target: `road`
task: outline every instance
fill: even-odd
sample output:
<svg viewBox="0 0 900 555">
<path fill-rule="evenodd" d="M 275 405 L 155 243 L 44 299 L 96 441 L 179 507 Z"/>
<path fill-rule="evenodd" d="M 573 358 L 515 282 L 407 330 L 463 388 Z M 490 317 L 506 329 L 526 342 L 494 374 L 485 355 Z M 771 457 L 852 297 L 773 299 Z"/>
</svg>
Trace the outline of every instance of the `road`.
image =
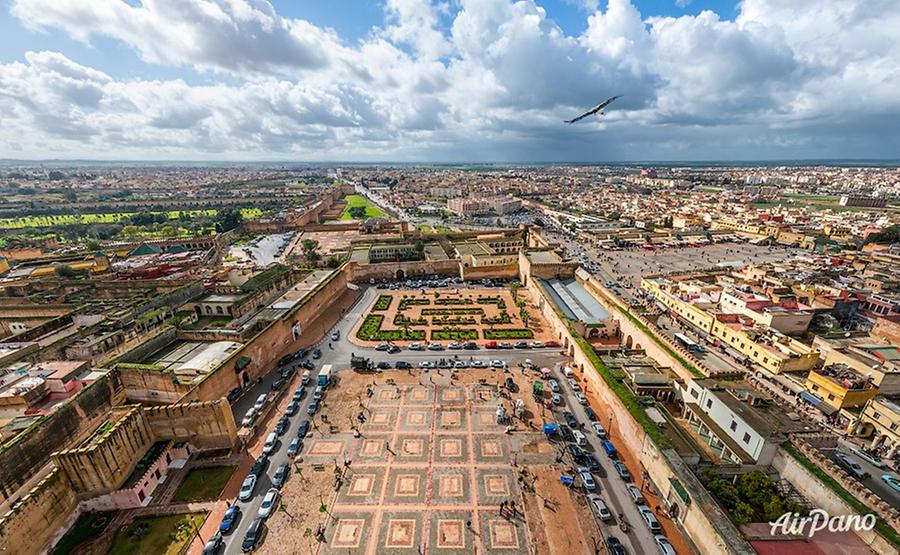
<svg viewBox="0 0 900 555">
<path fill-rule="evenodd" d="M 900 507 L 900 493 L 893 489 L 880 479 L 882 475 L 889 474 L 898 477 L 897 473 L 893 472 L 888 468 L 879 468 L 850 451 L 849 447 L 854 447 L 853 444 L 842 439 L 837 449 L 822 449 L 820 450 L 836 463 L 835 453 L 840 452 L 848 456 L 861 465 L 864 470 L 869 474 L 869 477 L 861 481 L 865 486 L 892 506 L 895 507 Z"/>
<path fill-rule="evenodd" d="M 604 542 L 608 536 L 615 536 L 624 544 L 628 552 L 637 554 L 658 552 L 653 535 L 646 526 L 635 505 L 625 488 L 626 482 L 621 479 L 613 466 L 613 460 L 607 457 L 600 444 L 601 440 L 592 429 L 584 407 L 575 399 L 573 391 L 560 370 L 555 370 L 554 377 L 560 384 L 564 405 L 552 408 L 554 415 L 559 424 L 566 424 L 562 414 L 566 409 L 573 414 L 579 423 L 583 425 L 582 431 L 586 437 L 589 445 L 582 449 L 593 454 L 602 467 L 602 471 L 592 473 L 598 488 L 597 492 L 615 517 L 606 523 L 595 519 Z M 618 523 L 620 514 L 624 514 L 629 527 L 627 533 L 622 532 Z M 574 466 L 578 466 L 567 449 L 564 458 Z M 603 414 L 597 411 L 600 423 L 609 430 Z M 616 437 L 609 436 L 609 440 L 616 444 Z M 635 477 L 634 469 L 629 468 L 629 472 Z"/>
<path fill-rule="evenodd" d="M 557 367 L 566 360 L 560 353 L 552 349 L 481 349 L 474 351 L 414 351 L 404 350 L 393 355 L 353 344 L 347 339 L 355 324 L 362 319 L 366 310 L 380 292 L 375 287 L 365 287 L 360 297 L 318 345 L 322 353 L 321 359 L 315 360 L 316 370 L 312 371 L 314 381 L 316 372 L 323 364 L 333 364 L 336 370 L 349 368 L 351 354 L 369 357 L 376 363 L 383 360 L 393 363 L 401 359 L 415 365 L 424 360 L 437 361 L 441 358 L 457 357 L 467 360 L 471 358 L 487 361 L 498 359 L 506 361 L 510 367 L 516 367 L 529 359 L 538 367 Z M 652 536 L 644 524 L 624 486 L 612 466 L 612 461 L 605 457 L 595 434 L 585 432 L 593 452 L 602 466 L 605 474 L 595 476 L 602 496 L 613 514 L 624 513 L 630 526 L 629 534 L 622 533 L 617 524 L 601 524 L 601 536 L 616 535 L 630 548 L 629 553 L 651 553 L 657 549 Z M 225 537 L 225 555 L 240 554 L 243 537 L 256 514 L 278 466 L 292 460 L 286 455 L 287 446 L 294 437 L 301 422 L 309 418 L 306 411 L 311 398 L 312 385 L 310 385 L 299 410 L 291 419 L 290 427 L 281 437 L 275 452 L 270 457 L 265 473 L 260 477 L 251 500 L 237 503 L 241 510 L 242 517 L 231 533 Z M 280 376 L 281 368 L 276 368 L 263 377 L 261 382 L 249 387 L 233 405 L 234 416 L 239 425 L 246 411 L 253 405 L 260 394 L 270 392 L 272 382 Z M 584 408 L 568 396 L 568 386 L 559 375 L 566 404 L 581 422 L 588 423 Z M 258 430 L 258 437 L 265 437 L 272 431 L 280 415 L 277 411 L 270 416 L 265 429 Z M 300 384 L 301 367 L 286 387 L 285 395 L 289 395 Z M 330 341 L 332 331 L 339 331 L 340 340 Z M 562 421 L 561 410 L 554 410 L 557 419 Z"/>
</svg>

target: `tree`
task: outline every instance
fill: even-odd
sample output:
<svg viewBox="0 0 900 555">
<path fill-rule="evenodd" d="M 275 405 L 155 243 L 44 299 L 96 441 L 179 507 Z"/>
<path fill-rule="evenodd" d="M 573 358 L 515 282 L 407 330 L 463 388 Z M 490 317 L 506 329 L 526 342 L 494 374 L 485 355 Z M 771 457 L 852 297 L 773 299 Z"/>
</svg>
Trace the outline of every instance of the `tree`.
<svg viewBox="0 0 900 555">
<path fill-rule="evenodd" d="M 226 208 L 218 211 L 214 219 L 216 231 L 220 233 L 226 232 L 236 228 L 242 224 L 244 220 L 243 215 L 239 209 L 231 208 Z"/>
<path fill-rule="evenodd" d="M 310 262 L 316 262 L 322 257 L 318 252 L 319 245 L 318 241 L 310 239 L 305 239 L 301 241 L 301 248 L 305 258 Z"/>
<path fill-rule="evenodd" d="M 332 269 L 337 268 L 341 265 L 341 261 L 339 257 L 335 256 L 331 256 L 326 260 L 326 265 L 327 267 Z"/>
<path fill-rule="evenodd" d="M 353 206 L 348 209 L 348 212 L 353 219 L 364 219 L 366 211 L 366 206 Z"/>
<path fill-rule="evenodd" d="M 76 192 L 72 189 L 68 189 L 64 192 L 63 196 L 64 200 L 68 202 L 76 202 L 77 200 L 77 196 Z"/>
<path fill-rule="evenodd" d="M 61 277 L 68 279 L 74 278 L 76 276 L 76 272 L 69 266 L 65 264 L 59 264 L 54 267 L 55 273 Z"/>
</svg>

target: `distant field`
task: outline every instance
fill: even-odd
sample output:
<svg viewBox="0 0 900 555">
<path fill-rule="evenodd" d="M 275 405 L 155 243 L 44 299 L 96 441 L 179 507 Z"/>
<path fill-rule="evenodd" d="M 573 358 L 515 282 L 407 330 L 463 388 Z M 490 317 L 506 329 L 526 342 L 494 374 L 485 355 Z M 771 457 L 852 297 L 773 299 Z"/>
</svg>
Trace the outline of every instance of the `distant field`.
<svg viewBox="0 0 900 555">
<path fill-rule="evenodd" d="M 6 218 L 0 219 L 0 229 L 20 229 L 36 227 L 43 227 L 62 226 L 80 224 L 111 223 L 119 223 L 128 220 L 138 212 L 131 212 L 127 213 L 66 214 L 38 216 L 26 216 L 15 218 Z M 218 211 L 214 209 L 208 210 L 175 211 L 161 212 L 149 212 L 153 214 L 165 214 L 171 220 L 177 220 L 183 211 L 191 216 L 200 215 L 215 215 Z M 242 208 L 241 212 L 246 220 L 259 218 L 263 212 L 260 208 Z"/>
<path fill-rule="evenodd" d="M 349 195 L 344 198 L 347 204 L 339 219 L 342 220 L 350 220 L 354 219 L 349 212 L 350 209 L 357 206 L 362 206 L 366 208 L 365 214 L 365 218 L 385 217 L 385 213 L 379 208 L 360 195 Z"/>
<path fill-rule="evenodd" d="M 787 194 L 783 197 L 799 200 L 804 200 L 818 202 L 837 203 L 841 197 L 830 195 L 802 194 Z"/>
</svg>

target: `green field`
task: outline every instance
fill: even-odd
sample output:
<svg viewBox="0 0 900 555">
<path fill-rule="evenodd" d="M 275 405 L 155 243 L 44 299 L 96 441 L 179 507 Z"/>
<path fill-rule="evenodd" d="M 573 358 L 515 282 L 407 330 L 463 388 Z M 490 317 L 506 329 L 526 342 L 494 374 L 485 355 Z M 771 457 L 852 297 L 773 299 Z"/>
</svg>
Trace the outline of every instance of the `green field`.
<svg viewBox="0 0 900 555">
<path fill-rule="evenodd" d="M 81 224 L 107 224 L 125 222 L 138 212 L 131 212 L 127 213 L 66 214 L 39 216 L 26 216 L 15 218 L 0 218 L 0 229 L 22 229 L 27 228 L 61 226 Z M 263 212 L 260 208 L 242 208 L 241 212 L 245 220 L 259 219 Z M 214 216 L 218 211 L 214 209 L 200 210 L 183 211 L 190 216 L 201 215 Z M 182 211 L 170 211 L 166 212 L 149 212 L 153 214 L 164 214 L 171 220 L 177 220 L 182 213 Z"/>
<path fill-rule="evenodd" d="M 191 502 L 216 500 L 222 492 L 235 470 L 237 466 L 223 466 L 219 467 L 192 468 L 174 494 L 172 499 L 173 503 Z"/>
<path fill-rule="evenodd" d="M 204 523 L 208 513 L 193 513 L 191 514 L 180 514 L 152 517 L 138 517 L 130 525 L 122 527 L 115 535 L 112 546 L 108 551 L 109 555 L 122 555 L 140 553 L 150 553 L 162 555 L 178 555 L 184 552 L 188 544 L 194 539 L 196 532 Z"/>
<path fill-rule="evenodd" d="M 385 213 L 379 208 L 360 195 L 349 195 L 344 198 L 347 204 L 339 219 L 342 220 L 350 220 L 354 219 L 349 212 L 350 209 L 357 206 L 362 206 L 366 208 L 365 213 L 365 218 L 385 217 Z"/>
</svg>

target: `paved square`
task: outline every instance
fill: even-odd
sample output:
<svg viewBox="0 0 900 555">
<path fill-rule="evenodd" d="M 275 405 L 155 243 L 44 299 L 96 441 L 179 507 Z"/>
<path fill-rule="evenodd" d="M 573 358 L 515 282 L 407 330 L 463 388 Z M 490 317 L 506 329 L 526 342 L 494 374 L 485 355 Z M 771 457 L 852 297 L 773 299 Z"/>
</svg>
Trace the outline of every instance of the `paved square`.
<svg viewBox="0 0 900 555">
<path fill-rule="evenodd" d="M 401 434 L 398 438 L 394 447 L 395 455 L 395 462 L 404 463 L 418 462 L 427 463 L 429 458 L 430 436 L 421 435 Z"/>
<path fill-rule="evenodd" d="M 482 549 L 478 546 L 480 542 L 471 529 L 467 529 L 465 523 L 474 521 L 471 511 L 436 511 L 430 515 L 430 528 L 428 545 L 430 549 L 425 551 L 432 553 L 439 553 L 443 555 L 468 555 L 476 552 L 481 553 Z"/>
<path fill-rule="evenodd" d="M 307 455 L 338 455 L 343 452 L 344 442 L 339 440 L 328 440 L 316 439 L 307 451 Z"/>
<path fill-rule="evenodd" d="M 500 554 L 529 553 L 528 545 L 525 535 L 525 523 L 520 520 L 507 520 L 499 515 L 497 511 L 479 511 L 479 518 L 483 550 L 479 552 L 490 554 Z"/>
<path fill-rule="evenodd" d="M 365 523 L 363 519 L 339 519 L 336 525 L 332 540 L 332 547 L 341 549 L 346 548 L 355 548 L 360 547 Z"/>
<path fill-rule="evenodd" d="M 495 468 L 480 468 L 475 471 L 477 494 L 477 500 L 480 505 L 498 505 L 503 501 L 515 501 L 519 500 L 518 487 L 513 470 L 507 467 L 499 467 Z"/>
<path fill-rule="evenodd" d="M 338 507 L 351 508 L 355 505 L 372 505 L 377 504 L 381 501 L 384 473 L 372 468 L 361 468 L 352 472 L 345 484 L 338 493 L 336 503 Z"/>
<path fill-rule="evenodd" d="M 500 463 L 508 463 L 510 459 L 509 452 L 509 442 L 508 438 L 501 435 L 485 434 L 480 434 L 475 437 L 475 446 L 474 453 L 476 461 L 495 464 Z"/>
<path fill-rule="evenodd" d="M 438 414 L 438 424 L 441 429 L 462 430 L 465 426 L 464 408 L 451 409 L 441 409 Z"/>
<path fill-rule="evenodd" d="M 411 548 L 414 543 L 416 535 L 416 521 L 412 519 L 390 519 L 388 522 L 386 537 L 384 547 L 389 548 Z"/>
<path fill-rule="evenodd" d="M 388 504 L 425 504 L 428 479 L 427 467 L 414 468 L 392 468 L 388 477 L 388 486 L 383 503 Z"/>
<path fill-rule="evenodd" d="M 465 402 L 465 390 L 458 387 L 446 387 L 441 389 L 440 394 L 441 405 L 461 403 Z"/>
<path fill-rule="evenodd" d="M 376 481 L 376 474 L 357 474 L 351 477 L 347 493 L 348 496 L 356 497 L 357 496 L 369 496 L 373 491 L 374 485 Z"/>
<path fill-rule="evenodd" d="M 357 457 L 364 459 L 376 459 L 381 460 L 387 456 L 386 447 L 386 442 L 389 442 L 391 436 L 386 435 L 379 437 L 369 437 L 361 440 L 359 444 L 359 448 L 357 452 Z"/>
<path fill-rule="evenodd" d="M 432 502 L 436 505 L 456 505 L 469 504 L 472 502 L 470 494 L 471 476 L 470 471 L 466 468 L 440 468 L 436 467 L 432 472 Z"/>
<path fill-rule="evenodd" d="M 389 511 L 384 514 L 379 526 L 378 537 L 374 553 L 379 555 L 386 554 L 416 554 L 422 544 L 423 524 L 423 514 L 415 512 L 397 512 Z"/>
</svg>

